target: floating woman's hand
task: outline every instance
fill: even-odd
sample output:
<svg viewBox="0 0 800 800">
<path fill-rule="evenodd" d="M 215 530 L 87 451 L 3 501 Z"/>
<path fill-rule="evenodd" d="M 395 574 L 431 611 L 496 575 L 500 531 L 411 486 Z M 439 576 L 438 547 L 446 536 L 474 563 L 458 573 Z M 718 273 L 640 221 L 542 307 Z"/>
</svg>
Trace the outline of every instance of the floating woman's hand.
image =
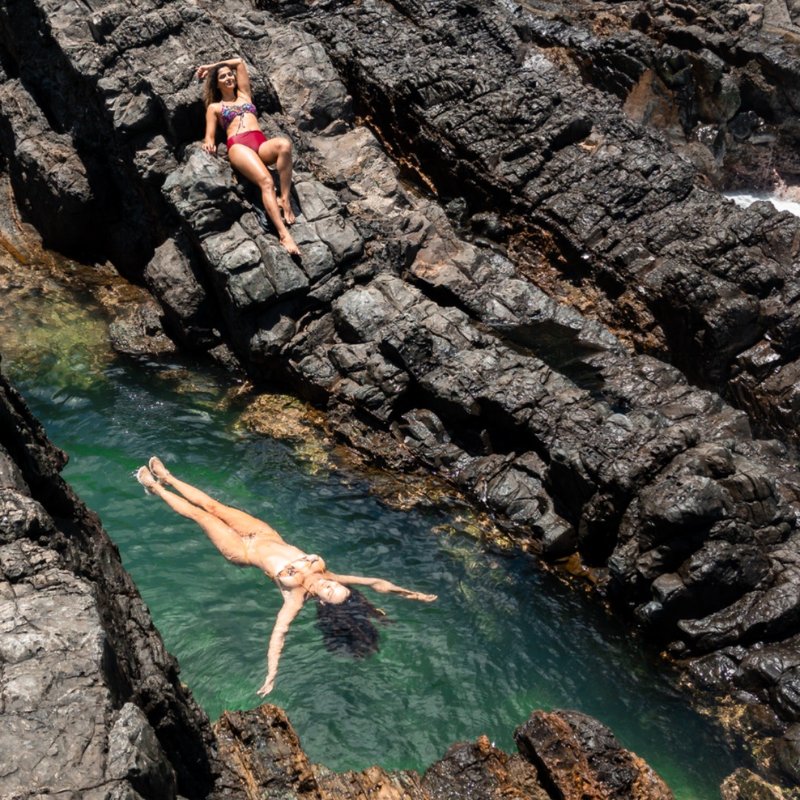
<svg viewBox="0 0 800 800">
<path fill-rule="evenodd" d="M 209 72 L 211 68 L 207 65 L 202 65 L 197 68 L 196 73 L 197 78 L 200 82 L 206 77 Z"/>
<path fill-rule="evenodd" d="M 263 697 L 270 693 L 274 686 L 274 678 L 268 678 L 256 693 L 260 696 Z"/>
<path fill-rule="evenodd" d="M 398 594 L 406 599 L 415 600 L 425 602 L 433 602 L 439 598 L 434 594 L 428 594 L 407 589 L 397 586 L 386 580 L 378 579 L 372 584 L 372 588 L 380 592 L 388 593 L 390 592 Z"/>
<path fill-rule="evenodd" d="M 428 594 L 417 592 L 412 591 L 402 595 L 406 599 L 416 600 L 424 602 L 433 602 L 438 599 L 438 595 L 432 594 Z"/>
</svg>

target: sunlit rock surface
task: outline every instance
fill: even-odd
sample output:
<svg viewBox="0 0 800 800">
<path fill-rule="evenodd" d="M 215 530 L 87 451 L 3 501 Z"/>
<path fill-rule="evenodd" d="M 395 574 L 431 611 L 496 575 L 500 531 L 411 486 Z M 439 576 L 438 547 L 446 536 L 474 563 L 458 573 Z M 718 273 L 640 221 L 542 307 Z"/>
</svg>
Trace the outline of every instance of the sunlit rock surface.
<svg viewBox="0 0 800 800">
<path fill-rule="evenodd" d="M 168 653 L 116 551 L 94 515 L 86 509 L 59 476 L 66 457 L 47 440 L 43 431 L 6 379 L 0 379 L 0 676 L 0 797 L 23 798 L 59 793 L 82 798 L 143 797 L 205 796 L 212 790 L 217 770 L 208 720 L 179 681 L 177 664 Z"/>
<path fill-rule="evenodd" d="M 241 780 L 255 798 L 265 791 L 268 796 L 322 800 L 355 800 L 372 795 L 388 800 L 500 800 L 504 798 L 587 800 L 618 798 L 622 800 L 672 800 L 672 793 L 655 772 L 634 754 L 621 748 L 609 730 L 593 719 L 577 712 L 537 712 L 514 733 L 520 753 L 510 756 L 494 747 L 484 735 L 475 742 L 454 744 L 443 757 L 421 775 L 412 771 L 388 772 L 376 766 L 360 772 L 332 773 L 309 762 L 301 749 L 299 739 L 282 710 L 266 704 L 253 712 L 227 712 L 215 726 L 221 755 L 233 780 Z"/>
</svg>

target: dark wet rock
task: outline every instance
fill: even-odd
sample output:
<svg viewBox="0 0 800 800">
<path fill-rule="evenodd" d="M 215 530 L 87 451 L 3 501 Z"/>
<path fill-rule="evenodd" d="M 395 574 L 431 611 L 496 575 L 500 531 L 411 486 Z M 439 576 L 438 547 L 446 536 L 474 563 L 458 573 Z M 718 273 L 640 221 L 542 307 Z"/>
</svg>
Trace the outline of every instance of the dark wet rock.
<svg viewBox="0 0 800 800">
<path fill-rule="evenodd" d="M 778 763 L 783 772 L 791 778 L 795 785 L 800 785 L 800 725 L 796 724 L 791 726 L 781 737 L 775 740 L 774 749 Z"/>
<path fill-rule="evenodd" d="M 489 800 L 496 800 L 515 795 L 533 800 L 545 800 L 551 796 L 546 790 L 535 765 L 523 754 L 510 756 L 494 747 L 484 735 L 475 742 L 458 744 L 450 748 L 442 759 L 430 767 L 423 776 L 422 784 L 431 800 L 456 800 L 460 798 L 485 798 Z"/>
<path fill-rule="evenodd" d="M 209 294 L 201 282 L 200 268 L 193 259 L 190 248 L 182 237 L 166 241 L 156 249 L 153 257 L 144 269 L 144 277 L 148 286 L 164 308 L 165 323 L 185 347 L 202 349 L 206 346 L 219 344 L 220 334 L 215 328 L 218 313 Z"/>
<path fill-rule="evenodd" d="M 759 776 L 742 767 L 727 777 L 720 788 L 720 793 L 722 800 L 784 800 L 793 796 L 780 786 L 771 784 Z"/>
<path fill-rule="evenodd" d="M 520 753 L 511 756 L 495 748 L 484 735 L 472 743 L 457 743 L 421 776 L 413 771 L 389 772 L 375 766 L 361 772 L 333 773 L 309 762 L 285 713 L 274 706 L 264 705 L 251 712 L 226 712 L 215 727 L 222 757 L 228 769 L 226 780 L 237 781 L 269 796 L 329 800 L 355 800 L 377 792 L 388 800 L 499 800 L 513 796 L 530 800 L 624 798 L 628 800 L 666 800 L 673 795 L 660 778 L 638 756 L 621 748 L 609 731 L 590 717 L 576 712 L 536 712 L 515 734 Z"/>
<path fill-rule="evenodd" d="M 219 746 L 220 756 L 225 768 L 221 783 L 222 789 L 239 785 L 257 786 L 264 792 L 269 792 L 274 796 L 321 798 L 311 764 L 301 747 L 300 742 L 285 713 L 275 706 L 263 705 L 256 710 L 249 712 L 226 712 L 215 725 L 215 733 Z"/>
<path fill-rule="evenodd" d="M 720 694 L 730 692 L 735 685 L 734 679 L 738 671 L 738 666 L 743 654 L 742 649 L 722 649 L 710 654 L 693 660 L 689 668 L 690 674 L 695 685 L 703 690 L 716 692 Z"/>
<path fill-rule="evenodd" d="M 519 750 L 538 770 L 542 783 L 552 795 L 567 800 L 598 797 L 632 800 L 639 798 L 672 798 L 673 794 L 660 777 L 639 757 L 621 747 L 610 730 L 589 716 L 573 711 L 535 712 L 528 722 L 516 729 L 514 736 Z"/>
<path fill-rule="evenodd" d="M 132 355 L 160 355 L 174 353 L 177 349 L 173 340 L 168 337 L 164 330 L 161 307 L 152 299 L 133 306 L 125 313 L 116 318 L 109 326 L 109 333 L 112 345 L 117 352 Z"/>
<path fill-rule="evenodd" d="M 22 211 L 36 226 L 43 238 L 45 245 L 69 253 L 79 252 L 88 245 L 89 251 L 96 253 L 93 218 L 96 212 L 96 202 L 87 171 L 69 136 L 52 130 L 44 114 L 19 80 L 7 79 L 0 84 L 0 136 L 12 183 Z"/>
</svg>

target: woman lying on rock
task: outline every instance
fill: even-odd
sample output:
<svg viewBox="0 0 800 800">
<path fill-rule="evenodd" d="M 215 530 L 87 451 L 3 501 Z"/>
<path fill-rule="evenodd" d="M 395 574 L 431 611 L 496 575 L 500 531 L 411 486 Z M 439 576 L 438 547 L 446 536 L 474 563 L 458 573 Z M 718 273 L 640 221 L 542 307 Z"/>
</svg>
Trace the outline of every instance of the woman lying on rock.
<svg viewBox="0 0 800 800">
<path fill-rule="evenodd" d="M 174 477 L 157 457 L 136 471 L 136 478 L 148 492 L 161 498 L 177 513 L 196 522 L 226 559 L 238 565 L 257 567 L 276 582 L 285 602 L 278 614 L 269 642 L 266 679 L 257 694 L 264 696 L 272 691 L 286 634 L 290 625 L 308 598 L 315 597 L 318 601 L 319 624 L 324 634 L 333 637 L 329 649 L 337 649 L 343 644 L 342 633 L 345 637 L 345 647 L 354 655 L 362 655 L 376 649 L 377 633 L 370 618 L 381 614 L 357 591 L 347 585 L 361 585 L 385 593 L 395 593 L 408 599 L 433 602 L 438 596 L 408 590 L 382 579 L 336 574 L 327 570 L 324 560 L 318 555 L 308 554 L 289 544 L 268 524 L 242 511 L 223 505 L 195 487 Z M 169 491 L 167 485 L 180 494 Z"/>
<path fill-rule="evenodd" d="M 216 152 L 216 130 L 218 125 L 226 132 L 228 155 L 232 166 L 260 189 L 265 210 L 276 229 L 281 243 L 290 254 L 299 254 L 299 249 L 286 226 L 296 221 L 291 208 L 292 152 L 291 142 L 283 137 L 267 139 L 259 127 L 256 109 L 252 101 L 249 74 L 242 58 L 232 58 L 217 63 L 199 66 L 196 74 L 200 80 L 205 79 L 204 98 L 206 109 L 206 126 L 203 148 L 212 155 Z M 267 166 L 276 166 L 280 180 L 281 196 L 277 198 L 273 181 Z"/>
</svg>

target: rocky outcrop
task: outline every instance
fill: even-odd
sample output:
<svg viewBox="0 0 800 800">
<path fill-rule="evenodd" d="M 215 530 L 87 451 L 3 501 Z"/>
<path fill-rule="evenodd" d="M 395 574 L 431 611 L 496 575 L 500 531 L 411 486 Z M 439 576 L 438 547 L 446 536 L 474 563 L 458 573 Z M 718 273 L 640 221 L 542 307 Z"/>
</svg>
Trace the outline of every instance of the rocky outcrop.
<svg viewBox="0 0 800 800">
<path fill-rule="evenodd" d="M 0 616 L 0 712 L 0 796 L 17 799 L 64 791 L 82 798 L 207 796 L 213 788 L 217 769 L 209 722 L 178 678 L 178 664 L 166 651 L 147 610 L 96 516 L 86 509 L 58 475 L 67 458 L 50 443 L 13 388 L 0 377 Z"/>
<path fill-rule="evenodd" d="M 674 3 L 654 2 L 610 4 L 599 7 L 590 3 L 573 4 L 568 13 L 525 0 L 534 17 L 525 31 L 537 45 L 560 52 L 578 71 L 583 81 L 622 100 L 627 114 L 668 134 L 671 143 L 717 185 L 780 188 L 781 183 L 797 184 L 800 174 L 800 160 L 797 155 L 798 70 L 797 44 L 800 40 L 800 18 L 797 7 L 781 0 L 755 5 L 727 2 Z"/>
<path fill-rule="evenodd" d="M 673 794 L 662 780 L 640 758 L 620 747 L 610 731 L 595 720 L 577 712 L 534 712 L 529 721 L 515 732 L 519 753 L 510 756 L 494 747 L 484 735 L 473 743 L 457 743 L 421 776 L 413 771 L 388 772 L 376 766 L 361 772 L 332 773 L 309 762 L 288 719 L 280 709 L 266 705 L 251 713 L 226 712 L 215 727 L 220 743 L 220 753 L 234 779 L 248 787 L 248 798 L 279 797 L 300 800 L 354 800 L 375 794 L 386 800 L 496 800 L 511 798 L 574 800 L 608 799 L 631 800 L 671 800 Z"/>
<path fill-rule="evenodd" d="M 738 400 L 758 425 L 796 435 L 797 347 L 795 334 L 799 221 L 763 207 L 738 211 L 700 181 L 696 167 L 674 152 L 661 137 L 631 122 L 618 95 L 634 91 L 637 51 L 642 50 L 641 70 L 657 44 L 638 31 L 629 31 L 619 61 L 634 74 L 623 93 L 618 72 L 593 55 L 602 44 L 612 50 L 601 24 L 587 31 L 571 5 L 560 14 L 572 24 L 556 23 L 527 3 L 515 12 L 493 5 L 476 4 L 465 18 L 463 5 L 446 2 L 375 4 L 327 4 L 323 14 L 316 5 L 304 24 L 324 41 L 356 101 L 357 110 L 374 124 L 392 151 L 443 198 L 464 198 L 466 221 L 478 234 L 487 230 L 507 246 L 533 279 L 545 285 L 542 264 L 559 273 L 558 293 L 580 294 L 602 320 L 631 339 L 640 350 L 668 358 L 695 382 Z M 797 103 L 792 93 L 800 72 L 792 45 L 769 40 L 772 61 L 788 72 L 773 94 L 782 96 L 787 153 L 798 152 Z M 563 61 L 585 62 L 597 74 L 593 85 Z M 638 6 L 625 4 L 609 16 L 627 19 Z M 690 57 L 673 47 L 675 64 Z M 755 62 L 737 50 L 739 61 Z M 548 38 L 537 31 L 558 29 Z M 412 67 L 406 53 L 417 53 Z"/>
<path fill-rule="evenodd" d="M 615 38 L 582 6 L 567 26 L 555 11 L 503 3 L 395 2 L 262 4 L 140 1 L 123 5 L 101 0 L 86 8 L 44 0 L 17 0 L 0 11 L 0 63 L 5 71 L 0 140 L 16 193 L 51 245 L 76 250 L 76 226 L 93 235 L 91 249 L 148 284 L 162 305 L 166 329 L 181 343 L 243 366 L 255 380 L 279 379 L 326 408 L 339 436 L 395 468 L 425 464 L 476 498 L 519 538 L 550 558 L 576 553 L 600 569 L 599 591 L 687 662 L 699 686 L 772 712 L 782 768 L 798 779 L 794 661 L 800 618 L 800 581 L 796 561 L 800 483 L 789 452 L 778 442 L 753 439 L 751 423 L 794 435 L 797 419 L 799 221 L 762 205 L 741 212 L 707 187 L 699 172 L 658 132 L 632 121 L 624 106 L 653 57 L 677 45 L 650 38 L 684 7 L 674 4 L 645 23 Z M 195 144 L 203 119 L 192 66 L 236 51 L 249 62 L 265 130 L 288 132 L 297 153 L 298 260 L 289 258 L 223 157 L 210 157 Z M 793 96 L 788 88 L 775 102 L 774 124 L 791 138 Z M 29 131 L 43 132 L 57 144 L 64 170 L 54 169 L 47 149 L 26 144 Z M 634 43 L 628 84 L 620 79 L 622 41 Z M 145 309 L 132 322 L 150 336 L 157 317 Z M 438 196 L 434 200 L 400 180 L 410 175 Z M 584 56 L 607 46 L 611 67 Z M 744 76 L 752 59 L 744 48 L 735 56 Z M 720 98 L 720 119 L 735 105 Z M 64 206 L 64 221 L 48 212 Z"/>
<path fill-rule="evenodd" d="M 721 786 L 720 795 L 722 800 L 793 800 L 797 795 L 796 791 L 788 791 L 779 786 L 771 784 L 746 769 L 739 769 L 726 779 Z"/>
<path fill-rule="evenodd" d="M 640 798 L 659 798 L 670 800 L 672 793 L 653 770 L 634 754 L 621 748 L 609 730 L 592 718 L 577 712 L 538 712 L 533 714 L 528 722 L 515 731 L 515 740 L 521 753 L 535 765 L 544 784 L 555 788 L 557 795 L 567 800 L 580 800 L 584 797 L 596 795 L 623 800 L 636 800 Z"/>
</svg>

